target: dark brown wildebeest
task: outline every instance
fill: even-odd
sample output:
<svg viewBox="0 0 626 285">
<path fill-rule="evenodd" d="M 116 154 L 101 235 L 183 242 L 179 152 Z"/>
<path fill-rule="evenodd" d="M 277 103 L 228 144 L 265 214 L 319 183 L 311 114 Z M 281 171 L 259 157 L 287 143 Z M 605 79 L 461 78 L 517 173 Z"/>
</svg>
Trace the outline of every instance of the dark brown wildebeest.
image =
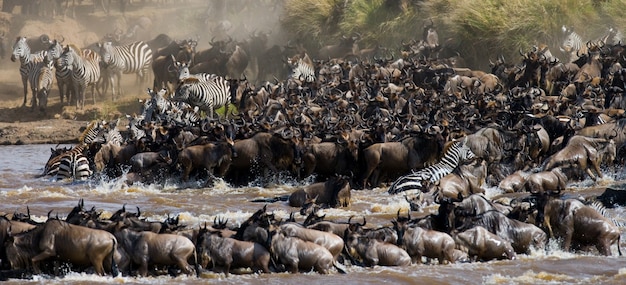
<svg viewBox="0 0 626 285">
<path fill-rule="evenodd" d="M 307 200 L 312 199 L 314 204 L 330 207 L 347 207 L 350 205 L 351 189 L 348 179 L 341 177 L 332 177 L 325 182 L 320 182 L 308 185 L 298 189 L 289 196 L 289 205 L 293 207 L 303 207 L 307 201 Z"/>
<path fill-rule="evenodd" d="M 600 170 L 600 165 L 602 162 L 611 163 L 615 159 L 616 153 L 616 147 L 613 139 L 596 138 L 592 138 L 576 135 L 571 138 L 565 147 L 546 160 L 544 170 L 551 170 L 556 167 L 569 168 L 576 168 L 586 172 L 594 181 L 597 177 L 602 178 L 603 176 Z M 592 167 L 595 174 L 592 171 Z"/>
<path fill-rule="evenodd" d="M 289 237 L 294 237 L 320 245 L 329 250 L 329 251 L 333 256 L 335 260 L 342 251 L 344 247 L 344 242 L 342 238 L 333 233 L 306 228 L 298 224 L 294 223 L 287 223 L 280 226 L 280 230 L 283 235 Z"/>
<path fill-rule="evenodd" d="M 461 230 L 480 226 L 510 243 L 516 253 L 529 253 L 531 248 L 538 249 L 543 249 L 547 242 L 547 236 L 545 232 L 538 227 L 534 225 L 509 218 L 499 211 L 491 210 L 486 212 L 465 220 L 465 223 L 458 229 Z"/>
<path fill-rule="evenodd" d="M 5 215 L 1 215 L 0 218 L 0 260 L 3 261 L 0 268 L 7 269 L 6 266 L 11 265 L 5 261 L 8 261 L 6 252 L 5 243 L 9 237 L 9 230 L 13 234 L 17 234 L 28 231 L 36 227 L 34 225 L 24 222 L 14 221 L 10 221 Z"/>
<path fill-rule="evenodd" d="M 351 166 L 358 161 L 359 140 L 352 135 L 348 131 L 343 131 L 337 138 L 337 142 L 327 142 L 313 143 L 308 146 L 306 151 L 303 155 L 303 172 L 301 176 L 304 178 L 314 173 L 318 175 L 318 179 L 325 177 L 330 177 L 337 174 L 342 175 L 348 175 L 352 168 Z"/>
<path fill-rule="evenodd" d="M 177 265 L 184 273 L 189 274 L 193 271 L 188 262 L 189 258 L 193 256 L 196 272 L 199 276 L 199 266 L 195 246 L 188 238 L 174 234 L 159 234 L 147 231 L 138 232 L 125 228 L 120 229 L 116 229 L 115 234 L 120 243 L 120 247 L 127 253 L 133 263 L 139 264 L 138 275 L 147 277 L 149 265 Z"/>
<path fill-rule="evenodd" d="M 29 231 L 14 235 L 10 235 L 11 242 L 7 248 L 7 253 L 13 269 L 31 266 L 36 274 L 41 273 L 39 262 L 55 257 L 80 266 L 93 266 L 97 274 L 102 275 L 106 272 L 110 272 L 114 276 L 118 276 L 116 261 L 120 261 L 123 257 L 117 250 L 117 240 L 110 232 L 73 225 L 57 219 L 48 219 L 45 223 Z"/>
<path fill-rule="evenodd" d="M 234 157 L 230 166 L 228 176 L 237 184 L 247 183 L 255 175 L 264 179 L 269 177 L 268 171 L 273 175 L 277 174 L 281 171 L 293 171 L 296 165 L 298 152 L 296 146 L 297 139 L 290 130 L 285 129 L 279 133 L 260 132 L 247 139 L 237 140 L 234 144 L 234 148 L 238 156 Z M 258 169 L 257 173 L 253 172 Z"/>
<path fill-rule="evenodd" d="M 444 264 L 445 261 L 452 263 L 456 262 L 454 256 L 455 242 L 451 236 L 442 232 L 432 230 L 424 229 L 418 226 L 414 227 L 409 227 L 410 216 L 405 218 L 400 216 L 398 211 L 397 219 L 391 220 L 398 235 L 398 245 L 405 249 L 411 257 L 413 262 L 422 263 L 422 256 L 429 258 L 437 258 L 440 264 Z"/>
<path fill-rule="evenodd" d="M 498 189 L 499 188 L 506 193 L 510 193 L 519 192 L 523 190 L 526 179 L 530 173 L 520 170 L 519 170 L 503 178 L 498 185 Z"/>
<path fill-rule="evenodd" d="M 402 175 L 408 174 L 409 170 L 423 168 L 429 164 L 435 163 L 442 153 L 443 145 L 438 137 L 431 137 L 426 134 L 421 136 L 409 137 L 399 142 L 394 142 L 376 143 L 366 148 L 363 152 L 362 158 L 364 170 L 361 181 L 363 188 L 372 187 L 378 187 L 382 179 L 381 178 L 385 176 L 392 181 Z"/>
<path fill-rule="evenodd" d="M 324 247 L 309 241 L 305 241 L 295 237 L 286 236 L 281 230 L 270 231 L 269 237 L 270 249 L 271 254 L 276 257 L 278 261 L 284 264 L 290 272 L 297 273 L 300 269 L 307 271 L 313 269 L 322 274 L 328 274 L 334 263 L 334 259 L 329 250 Z"/>
<path fill-rule="evenodd" d="M 562 238 L 562 248 L 566 250 L 577 249 L 583 249 L 589 246 L 595 246 L 600 254 L 611 256 L 611 245 L 616 242 L 619 255 L 622 255 L 621 250 L 619 245 L 621 232 L 615 224 L 593 208 L 584 204 L 580 201 L 576 199 L 570 199 L 562 200 L 552 196 L 557 192 L 546 192 L 538 198 L 538 207 L 537 222 L 547 229 L 550 238 Z"/>
<path fill-rule="evenodd" d="M 248 267 L 256 272 L 261 271 L 265 273 L 269 273 L 270 252 L 262 245 L 255 242 L 237 240 L 229 237 L 223 237 L 220 231 L 210 231 L 201 229 L 198 234 L 197 245 L 199 258 L 201 260 L 201 265 L 204 269 L 208 265 L 209 259 L 212 263 L 214 272 L 218 266 L 225 266 L 224 271 L 227 277 L 231 268 Z"/>
<path fill-rule="evenodd" d="M 559 191 L 564 190 L 568 181 L 568 178 L 560 167 L 551 169 L 550 171 L 544 171 L 535 173 L 531 173 L 527 176 L 523 185 L 523 189 L 528 192 L 535 194 L 540 194 L 551 191 Z"/>
<path fill-rule="evenodd" d="M 453 199 L 461 197 L 467 197 L 473 194 L 480 193 L 484 193 L 484 189 L 481 187 L 484 185 L 487 174 L 487 165 L 486 161 L 480 159 L 467 164 L 460 165 L 449 174 L 443 177 L 433 186 L 436 196 L 441 197 L 447 197 Z"/>
<path fill-rule="evenodd" d="M 363 261 L 365 266 L 372 267 L 376 265 L 387 266 L 406 266 L 410 265 L 412 261 L 410 255 L 403 249 L 393 244 L 382 242 L 376 239 L 361 236 L 359 233 L 351 231 L 347 229 L 344 238 L 349 255 L 357 254 Z"/>
<path fill-rule="evenodd" d="M 232 149 L 232 145 L 227 142 L 215 142 L 202 145 L 196 145 L 187 147 L 180 152 L 178 156 L 178 162 L 183 168 L 183 181 L 187 181 L 189 179 L 189 175 L 192 169 L 201 168 L 205 169 L 209 178 L 211 178 L 215 176 L 222 177 L 226 174 L 231 164 L 231 160 L 233 155 Z M 213 172 L 216 167 L 217 169 L 216 173 Z"/>
<path fill-rule="evenodd" d="M 486 229 L 480 226 L 478 226 L 459 233 L 454 236 L 454 238 L 457 247 L 468 254 L 473 260 L 478 260 L 476 259 L 487 261 L 494 259 L 501 259 L 505 258 L 510 259 L 516 259 L 516 255 L 514 250 L 510 243 L 490 232 Z"/>
</svg>

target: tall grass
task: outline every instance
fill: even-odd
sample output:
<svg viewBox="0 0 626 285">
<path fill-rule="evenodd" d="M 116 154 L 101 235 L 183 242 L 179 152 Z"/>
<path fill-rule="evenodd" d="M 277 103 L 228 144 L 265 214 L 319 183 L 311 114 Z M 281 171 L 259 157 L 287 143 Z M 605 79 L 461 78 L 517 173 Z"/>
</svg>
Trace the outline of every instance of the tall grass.
<svg viewBox="0 0 626 285">
<path fill-rule="evenodd" d="M 626 0 L 446 0 L 353 0 L 349 1 L 337 0 L 287 0 L 283 22 L 288 30 L 297 36 L 326 44 L 331 43 L 340 35 L 347 35 L 357 32 L 363 36 L 364 43 L 380 42 L 390 48 L 396 47 L 400 42 L 410 39 L 420 40 L 423 27 L 433 21 L 436 25 L 441 43 L 458 51 L 471 63 L 480 65 L 488 61 L 489 56 L 505 55 L 509 58 L 517 58 L 519 49 L 526 50 L 534 45 L 547 44 L 553 52 L 557 51 L 564 36 L 560 27 L 565 26 L 572 28 L 585 39 L 592 40 L 600 37 L 609 27 L 626 28 Z"/>
</svg>

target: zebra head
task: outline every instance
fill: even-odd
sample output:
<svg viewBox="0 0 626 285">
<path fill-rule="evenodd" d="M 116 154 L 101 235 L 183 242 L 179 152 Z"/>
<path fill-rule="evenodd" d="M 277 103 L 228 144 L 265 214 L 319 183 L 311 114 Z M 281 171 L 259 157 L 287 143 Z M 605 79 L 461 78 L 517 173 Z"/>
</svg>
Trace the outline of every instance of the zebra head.
<svg viewBox="0 0 626 285">
<path fill-rule="evenodd" d="M 15 42 L 13 46 L 12 56 L 11 57 L 11 61 L 15 62 L 18 59 L 22 59 L 27 57 L 30 53 L 30 47 L 28 46 L 26 37 L 18 37 Z"/>
<path fill-rule="evenodd" d="M 460 160 L 465 161 L 474 159 L 476 156 L 470 148 L 468 144 L 467 143 L 467 137 L 462 141 L 457 143 L 461 144 L 460 145 L 459 152 L 459 156 Z"/>
<path fill-rule="evenodd" d="M 55 40 L 54 39 L 51 43 L 50 47 L 48 49 L 48 56 L 53 59 L 57 59 L 61 57 L 61 55 L 63 52 L 63 47 L 59 41 Z"/>
<path fill-rule="evenodd" d="M 67 46 L 63 48 L 63 51 L 59 59 L 59 65 L 68 69 L 71 70 L 77 59 L 78 54 L 76 52 L 70 45 L 67 45 Z"/>
<path fill-rule="evenodd" d="M 113 55 L 114 49 L 112 42 L 108 41 L 101 44 L 99 44 L 100 48 L 100 54 L 102 62 L 106 65 L 107 64 L 111 63 Z"/>
</svg>

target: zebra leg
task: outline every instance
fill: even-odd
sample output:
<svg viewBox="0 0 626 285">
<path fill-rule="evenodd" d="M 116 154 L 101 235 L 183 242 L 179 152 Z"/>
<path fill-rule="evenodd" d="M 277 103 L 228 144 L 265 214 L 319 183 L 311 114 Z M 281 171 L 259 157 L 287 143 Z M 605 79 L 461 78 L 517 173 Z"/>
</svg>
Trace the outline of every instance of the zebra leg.
<svg viewBox="0 0 626 285">
<path fill-rule="evenodd" d="M 23 105 L 21 106 L 26 106 L 27 99 L 28 87 L 28 78 L 26 77 L 22 77 L 22 79 L 24 95 Z"/>
</svg>

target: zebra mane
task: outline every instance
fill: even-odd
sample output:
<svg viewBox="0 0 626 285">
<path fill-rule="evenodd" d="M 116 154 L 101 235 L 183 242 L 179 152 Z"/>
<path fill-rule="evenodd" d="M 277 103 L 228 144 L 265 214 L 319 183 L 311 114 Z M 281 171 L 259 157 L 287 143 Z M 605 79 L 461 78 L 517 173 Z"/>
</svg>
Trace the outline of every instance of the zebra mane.
<svg viewBox="0 0 626 285">
<path fill-rule="evenodd" d="M 81 48 L 80 48 L 74 44 L 67 44 L 63 49 L 63 51 L 64 53 L 69 51 L 70 49 L 74 51 L 76 53 L 80 55 L 82 52 Z"/>
</svg>

